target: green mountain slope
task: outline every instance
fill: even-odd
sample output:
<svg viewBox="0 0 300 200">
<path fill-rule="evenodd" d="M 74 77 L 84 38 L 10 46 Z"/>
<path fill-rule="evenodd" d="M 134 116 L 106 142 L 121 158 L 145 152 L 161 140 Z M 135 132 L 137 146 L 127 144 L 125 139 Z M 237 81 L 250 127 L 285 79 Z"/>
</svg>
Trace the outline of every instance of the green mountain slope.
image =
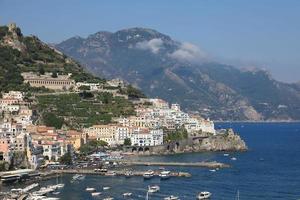
<svg viewBox="0 0 300 200">
<path fill-rule="evenodd" d="M 62 74 L 72 73 L 72 78 L 79 81 L 89 80 L 100 81 L 102 79 L 97 78 L 86 72 L 80 65 L 56 50 L 45 44 L 36 37 L 34 36 L 23 36 L 20 29 L 13 25 L 8 26 L 0 26 L 0 91 L 17 90 L 23 90 L 25 91 L 31 89 L 28 85 L 23 84 L 23 79 L 21 75 L 22 72 L 31 71 L 40 72 L 41 70 L 45 72 L 56 72 Z"/>
</svg>

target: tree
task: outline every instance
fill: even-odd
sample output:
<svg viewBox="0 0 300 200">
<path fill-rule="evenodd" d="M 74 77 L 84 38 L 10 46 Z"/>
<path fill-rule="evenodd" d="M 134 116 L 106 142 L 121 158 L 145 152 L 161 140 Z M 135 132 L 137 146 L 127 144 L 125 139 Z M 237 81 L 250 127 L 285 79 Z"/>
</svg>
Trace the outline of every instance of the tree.
<svg viewBox="0 0 300 200">
<path fill-rule="evenodd" d="M 130 138 L 126 138 L 124 141 L 124 145 L 127 146 L 131 146 L 131 142 Z"/>
<path fill-rule="evenodd" d="M 41 65 L 39 67 L 39 73 L 40 75 L 44 75 L 45 73 L 44 67 Z"/>
<path fill-rule="evenodd" d="M 90 90 L 90 86 L 87 86 L 83 85 L 78 88 L 80 90 Z"/>
<path fill-rule="evenodd" d="M 53 71 L 51 77 L 53 78 L 57 78 L 58 77 L 57 72 L 58 71 Z"/>
<path fill-rule="evenodd" d="M 64 119 L 60 117 L 57 117 L 55 114 L 51 113 L 44 113 L 43 116 L 43 120 L 45 124 L 45 125 L 55 127 L 56 129 L 60 129 L 62 126 L 64 122 Z"/>
<path fill-rule="evenodd" d="M 59 160 L 60 163 L 63 164 L 68 165 L 72 165 L 72 157 L 70 152 L 68 152 L 62 156 Z"/>
</svg>

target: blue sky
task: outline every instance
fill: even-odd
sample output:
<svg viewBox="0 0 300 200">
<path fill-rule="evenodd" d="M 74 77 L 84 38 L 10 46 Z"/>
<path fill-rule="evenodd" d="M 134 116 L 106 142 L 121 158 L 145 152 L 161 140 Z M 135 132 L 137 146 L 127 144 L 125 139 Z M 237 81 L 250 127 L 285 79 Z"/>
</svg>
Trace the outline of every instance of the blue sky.
<svg viewBox="0 0 300 200">
<path fill-rule="evenodd" d="M 87 1 L 81 0 L 53 0 L 49 1 L 35 0 L 0 0 L 0 24 L 6 24 L 10 22 L 16 22 L 22 29 L 24 34 L 33 34 L 47 42 L 59 42 L 73 36 L 78 35 L 83 37 L 101 30 L 116 31 L 120 29 L 132 27 L 143 27 L 152 28 L 168 35 L 177 40 L 190 42 L 197 45 L 215 59 L 223 63 L 232 64 L 242 67 L 258 67 L 268 69 L 276 79 L 288 82 L 300 81 L 300 1 L 296 0 L 183 0 L 153 0 L 149 1 L 135 0 L 91 0 Z"/>
</svg>

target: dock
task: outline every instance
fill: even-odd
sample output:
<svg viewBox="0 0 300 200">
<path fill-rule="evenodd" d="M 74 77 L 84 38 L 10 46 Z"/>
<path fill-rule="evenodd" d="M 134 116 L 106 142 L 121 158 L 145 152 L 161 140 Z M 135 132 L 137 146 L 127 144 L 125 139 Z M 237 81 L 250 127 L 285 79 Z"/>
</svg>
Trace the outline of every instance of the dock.
<svg viewBox="0 0 300 200">
<path fill-rule="evenodd" d="M 151 162 L 133 161 L 122 161 L 122 164 L 130 166 L 165 166 L 184 167 L 197 167 L 216 168 L 226 168 L 230 167 L 230 165 L 214 161 L 208 162 L 179 162 Z"/>
<path fill-rule="evenodd" d="M 112 176 L 111 173 L 111 172 L 115 172 L 115 175 L 113 176 L 125 176 L 126 172 L 126 170 L 110 170 L 107 172 L 96 172 L 92 169 L 65 169 L 61 170 L 52 170 L 53 173 L 60 174 L 80 174 L 95 175 L 108 176 Z M 170 173 L 170 177 L 191 177 L 191 174 L 186 172 L 179 172 L 171 171 Z M 134 170 L 133 172 L 132 170 L 132 176 L 143 176 L 146 171 L 138 171 Z M 160 172 L 159 170 L 155 171 L 154 169 L 154 175 L 157 176 L 161 173 Z"/>
</svg>

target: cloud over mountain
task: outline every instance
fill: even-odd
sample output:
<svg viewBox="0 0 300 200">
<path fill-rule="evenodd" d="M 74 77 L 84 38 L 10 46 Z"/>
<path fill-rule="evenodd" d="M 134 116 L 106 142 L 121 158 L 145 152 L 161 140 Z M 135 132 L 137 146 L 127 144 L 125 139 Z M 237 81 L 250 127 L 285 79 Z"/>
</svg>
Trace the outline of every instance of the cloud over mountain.
<svg viewBox="0 0 300 200">
<path fill-rule="evenodd" d="M 202 61 L 206 59 L 208 55 L 197 46 L 191 43 L 185 42 L 180 45 L 179 49 L 175 50 L 173 53 L 169 54 L 170 57 L 180 61 L 185 62 L 197 63 Z"/>
<path fill-rule="evenodd" d="M 139 42 L 136 44 L 136 48 L 144 50 L 149 50 L 153 53 L 157 54 L 162 47 L 163 49 L 163 43 L 162 39 L 158 38 L 153 38 L 155 39 L 152 39 L 148 41 Z"/>
</svg>

